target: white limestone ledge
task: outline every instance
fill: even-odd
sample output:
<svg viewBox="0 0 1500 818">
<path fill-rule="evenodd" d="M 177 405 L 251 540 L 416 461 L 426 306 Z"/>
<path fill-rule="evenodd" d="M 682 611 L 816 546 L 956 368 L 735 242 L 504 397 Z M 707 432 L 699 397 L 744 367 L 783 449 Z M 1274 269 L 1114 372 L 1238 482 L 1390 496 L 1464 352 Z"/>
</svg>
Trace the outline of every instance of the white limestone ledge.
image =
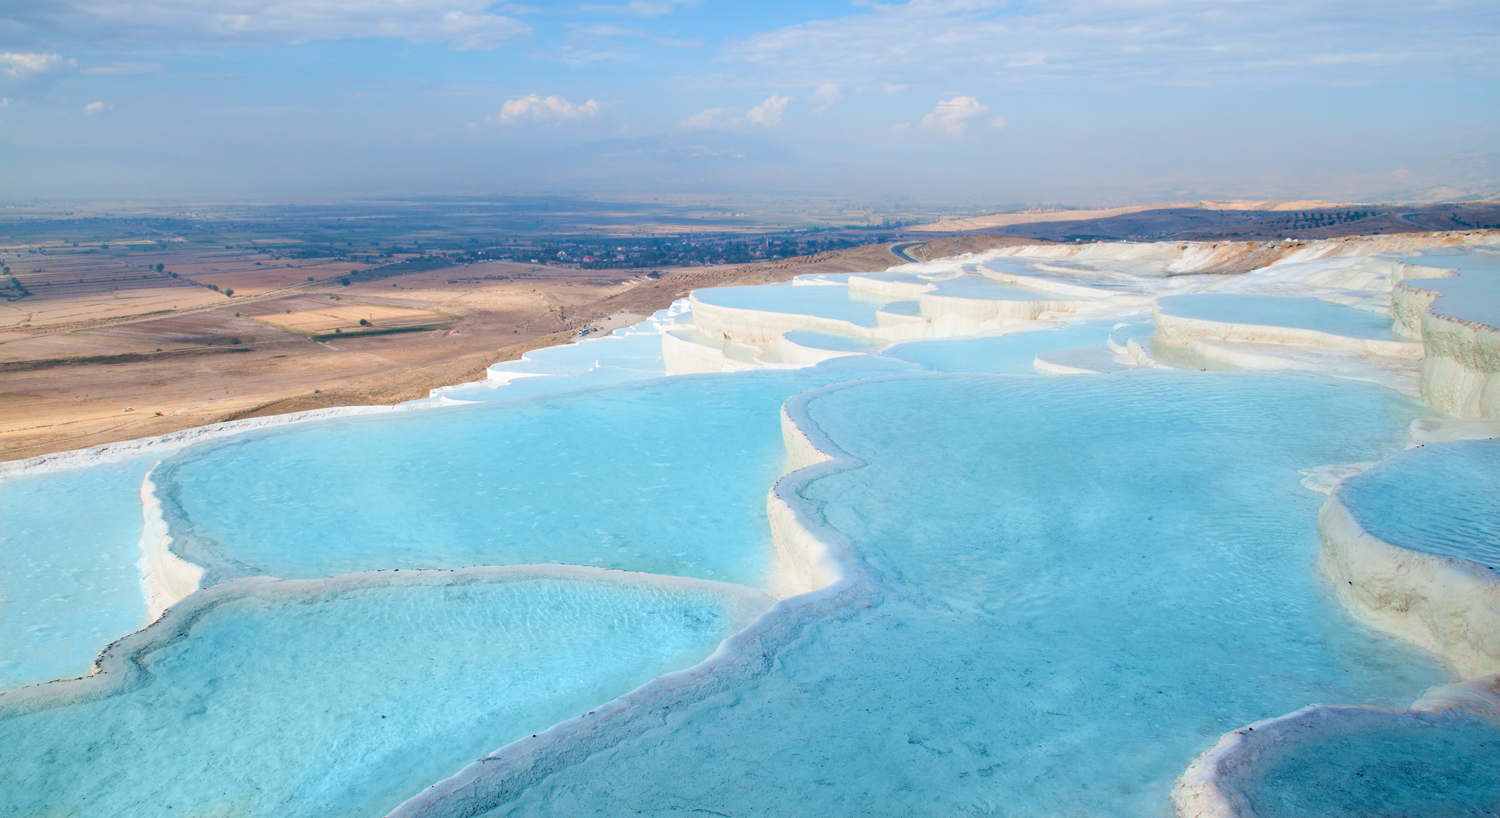
<svg viewBox="0 0 1500 818">
<path fill-rule="evenodd" d="M 1275 344 L 1339 349 L 1367 354 L 1416 358 L 1423 354 L 1423 346 L 1420 342 L 1358 338 L 1339 335 L 1310 329 L 1217 321 L 1171 314 L 1158 303 L 1152 309 L 1158 341 L 1186 347 L 1204 339 L 1250 343 Z"/>
<path fill-rule="evenodd" d="M 1500 572 L 1468 560 L 1416 551 L 1384 541 L 1362 528 L 1334 489 L 1320 511 L 1317 527 L 1321 541 L 1320 568 L 1330 581 L 1335 595 L 1356 617 L 1377 629 L 1414 644 L 1446 660 L 1467 677 L 1500 672 Z"/>
<path fill-rule="evenodd" d="M 1421 395 L 1433 407 L 1458 417 L 1500 417 L 1500 327 L 1492 326 L 1487 316 L 1500 314 L 1493 309 L 1500 290 L 1491 273 L 1464 271 L 1402 262 L 1395 265 L 1392 308 L 1396 333 L 1421 339 L 1425 347 L 1421 376 Z M 1469 312 L 1467 319 L 1459 314 Z M 1477 315 L 1484 320 L 1472 320 Z"/>
<path fill-rule="evenodd" d="M 1500 328 L 1438 314 L 1429 306 L 1421 320 L 1421 332 L 1426 351 L 1422 366 L 1421 388 L 1423 398 L 1430 406 L 1460 417 L 1500 418 Z"/>
<path fill-rule="evenodd" d="M 1247 794 L 1248 785 L 1260 779 L 1264 771 L 1300 749 L 1305 742 L 1398 729 L 1442 729 L 1445 725 L 1470 724 L 1479 719 L 1500 721 L 1500 677 L 1490 676 L 1472 681 L 1433 688 L 1407 710 L 1392 710 L 1362 706 L 1311 706 L 1281 717 L 1264 720 L 1226 734 L 1215 746 L 1197 758 L 1179 778 L 1170 796 L 1178 818 L 1255 818 L 1256 813 Z"/>
<path fill-rule="evenodd" d="M 151 479 L 154 467 L 142 481 L 141 494 L 144 523 L 138 547 L 140 555 L 138 562 L 147 609 L 147 624 L 156 621 L 170 608 L 199 589 L 204 571 L 202 567 L 186 560 L 171 551 L 170 546 L 172 539 Z"/>
</svg>

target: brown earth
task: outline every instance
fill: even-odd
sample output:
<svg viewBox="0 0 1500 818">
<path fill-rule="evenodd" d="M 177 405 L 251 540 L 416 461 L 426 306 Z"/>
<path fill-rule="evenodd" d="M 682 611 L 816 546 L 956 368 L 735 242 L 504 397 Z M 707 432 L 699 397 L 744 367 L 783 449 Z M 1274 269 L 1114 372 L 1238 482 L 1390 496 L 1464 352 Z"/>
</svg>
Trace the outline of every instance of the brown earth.
<svg viewBox="0 0 1500 818">
<path fill-rule="evenodd" d="M 76 284 L 82 265 L 61 265 L 76 283 L 57 299 L 28 282 L 34 294 L 6 305 L 67 319 L 0 332 L 0 460 L 12 460 L 166 433 L 220 421 L 336 406 L 390 404 L 426 396 L 435 387 L 482 379 L 489 364 L 518 358 L 527 351 L 572 340 L 583 327 L 613 327 L 610 316 L 648 315 L 697 288 L 782 281 L 803 273 L 883 270 L 899 262 L 883 244 L 750 265 L 667 270 L 655 281 L 626 272 L 493 262 L 424 272 L 348 286 L 326 285 L 233 299 L 177 280 L 143 280 L 194 299 L 174 310 L 153 298 L 142 312 L 124 308 L 108 285 L 90 292 Z M 251 291 L 284 284 L 285 278 L 242 268 L 222 272 Z M 185 257 L 174 265 L 203 278 L 221 274 Z M 445 323 L 439 328 L 396 334 L 358 334 L 428 325 L 434 315 Z M 299 274 L 326 273 L 333 265 L 309 263 Z M 375 326 L 359 326 L 361 316 Z"/>
</svg>

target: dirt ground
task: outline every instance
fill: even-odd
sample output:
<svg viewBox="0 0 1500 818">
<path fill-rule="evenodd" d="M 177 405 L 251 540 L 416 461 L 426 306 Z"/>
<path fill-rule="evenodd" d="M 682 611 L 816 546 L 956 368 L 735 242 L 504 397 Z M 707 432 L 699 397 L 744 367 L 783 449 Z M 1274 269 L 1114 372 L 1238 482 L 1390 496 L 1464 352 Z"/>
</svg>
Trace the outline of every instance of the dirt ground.
<svg viewBox="0 0 1500 818">
<path fill-rule="evenodd" d="M 254 267 L 253 256 L 175 264 L 198 282 L 217 280 L 250 294 L 229 298 L 213 290 L 133 269 L 103 278 L 134 276 L 152 292 L 138 303 L 120 305 L 119 280 L 80 286 L 73 268 L 64 266 L 53 279 L 74 278 L 73 287 L 28 285 L 34 294 L 3 305 L 47 320 L 0 322 L 0 460 L 11 460 L 161 434 L 226 420 L 346 405 L 390 404 L 426 396 L 432 388 L 481 379 L 490 364 L 518 358 L 527 351 L 572 340 L 583 327 L 615 325 L 606 316 L 646 316 L 697 288 L 782 281 L 802 273 L 882 270 L 899 263 L 884 244 L 761 264 L 665 270 L 655 281 L 631 272 L 489 262 L 343 286 L 336 282 L 284 292 L 275 288 L 342 272 L 324 264 L 272 271 Z"/>
</svg>

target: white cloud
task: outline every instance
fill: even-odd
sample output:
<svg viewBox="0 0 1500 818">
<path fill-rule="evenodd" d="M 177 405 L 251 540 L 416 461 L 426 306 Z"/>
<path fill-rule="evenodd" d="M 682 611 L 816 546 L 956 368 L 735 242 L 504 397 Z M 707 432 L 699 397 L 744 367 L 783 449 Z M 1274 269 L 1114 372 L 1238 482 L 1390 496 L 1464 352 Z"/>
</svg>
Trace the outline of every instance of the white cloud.
<svg viewBox="0 0 1500 818">
<path fill-rule="evenodd" d="M 503 124 L 514 124 L 524 121 L 547 122 L 574 122 L 593 118 L 599 114 L 600 106 L 593 98 L 581 104 L 571 103 L 560 97 L 554 95 L 543 98 L 535 93 L 526 96 L 510 99 L 503 104 L 499 115 L 496 119 Z"/>
<path fill-rule="evenodd" d="M 82 73 L 88 75 L 113 75 L 159 73 L 163 70 L 164 66 L 158 63 L 116 62 L 104 65 L 94 66 L 83 69 Z"/>
<path fill-rule="evenodd" d="M 679 124 L 679 128 L 686 130 L 702 130 L 724 125 L 730 124 L 734 121 L 732 115 L 734 110 L 726 108 L 709 108 L 682 120 Z"/>
<path fill-rule="evenodd" d="M 738 109 L 719 107 L 705 109 L 680 121 L 678 127 L 684 130 L 702 130 L 711 128 L 741 126 L 749 124 L 765 127 L 778 127 L 783 124 L 781 119 L 790 101 L 789 98 L 773 94 L 761 103 L 750 108 L 741 115 L 737 115 Z"/>
<path fill-rule="evenodd" d="M 649 36 L 649 32 L 640 28 L 629 28 L 613 24 L 607 23 L 589 26 L 582 26 L 574 28 L 571 33 L 600 37 L 644 37 Z"/>
<path fill-rule="evenodd" d="M 93 44 L 107 41 L 174 43 L 228 42 L 254 44 L 285 43 L 362 38 L 389 38 L 421 43 L 441 43 L 458 50 L 481 50 L 494 48 L 530 34 L 531 27 L 502 12 L 520 13 L 526 10 L 497 7 L 487 0 L 219 0 L 58 0 L 34 4 L 14 17 L 20 24 L 53 33 L 86 38 Z"/>
<path fill-rule="evenodd" d="M 105 112 L 113 107 L 113 106 L 101 101 L 95 101 L 84 106 L 84 113 L 88 115 L 96 115 Z"/>
<path fill-rule="evenodd" d="M 1088 82 L 1107 86 L 1241 83 L 1267 77 L 1299 83 L 1336 83 L 1352 79 L 1490 79 L 1500 73 L 1500 6 L 1492 0 L 1363 0 L 1356 14 L 1345 0 L 1210 2 L 1203 0 L 1068 0 L 1027 5 L 999 0 L 912 0 L 858 4 L 855 12 L 755 34 L 731 43 L 725 57 L 761 67 L 758 82 L 834 82 L 844 87 L 894 85 L 941 87 L 964 75 L 978 82 Z"/>
<path fill-rule="evenodd" d="M 0 90 L 10 91 L 22 95 L 44 91 L 59 78 L 77 72 L 77 64 L 75 60 L 51 53 L 25 53 L 7 52 L 0 54 Z"/>
<path fill-rule="evenodd" d="M 745 119 L 750 123 L 767 127 L 779 127 L 782 123 L 781 119 L 790 98 L 774 95 L 752 108 L 746 114 Z"/>
<path fill-rule="evenodd" d="M 820 113 L 827 110 L 840 100 L 842 95 L 838 85 L 831 83 L 824 83 L 817 88 L 810 97 L 811 101 L 815 103 L 814 111 Z"/>
<path fill-rule="evenodd" d="M 925 129 L 943 132 L 952 137 L 961 137 L 966 133 L 968 120 L 983 114 L 989 109 L 973 97 L 957 96 L 949 100 L 939 102 L 932 112 L 923 117 L 920 124 Z"/>
<path fill-rule="evenodd" d="M 1006 128 L 1008 124 L 1006 117 L 1002 116 L 994 116 L 989 121 L 989 126 L 994 129 L 999 130 Z"/>
<path fill-rule="evenodd" d="M 643 17 L 653 17 L 668 14 L 680 7 L 687 7 L 696 6 L 699 0 L 631 0 L 631 2 L 616 5 L 608 4 L 584 4 L 580 6 L 581 10 L 589 12 L 620 13 Z"/>
</svg>

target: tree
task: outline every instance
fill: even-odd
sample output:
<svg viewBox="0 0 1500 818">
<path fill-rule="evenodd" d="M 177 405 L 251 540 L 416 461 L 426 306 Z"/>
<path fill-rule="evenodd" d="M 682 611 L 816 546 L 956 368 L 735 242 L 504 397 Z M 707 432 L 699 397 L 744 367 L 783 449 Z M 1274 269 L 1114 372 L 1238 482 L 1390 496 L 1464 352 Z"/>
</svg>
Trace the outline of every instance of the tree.
<svg viewBox="0 0 1500 818">
<path fill-rule="evenodd" d="M 351 280 L 348 276 L 341 278 L 341 284 L 346 287 L 351 285 Z"/>
<path fill-rule="evenodd" d="M 155 271 L 159 273 L 164 271 L 164 263 L 157 263 L 155 266 Z"/>
</svg>

